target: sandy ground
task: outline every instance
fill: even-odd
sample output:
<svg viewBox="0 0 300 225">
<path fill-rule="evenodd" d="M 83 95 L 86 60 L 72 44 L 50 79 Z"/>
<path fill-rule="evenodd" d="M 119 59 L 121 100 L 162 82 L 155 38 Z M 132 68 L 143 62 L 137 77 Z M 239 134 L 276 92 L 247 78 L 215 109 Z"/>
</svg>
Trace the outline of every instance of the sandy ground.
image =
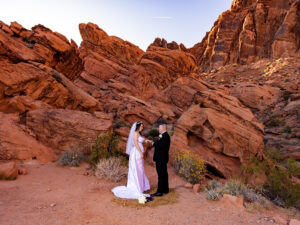
<svg viewBox="0 0 300 225">
<path fill-rule="evenodd" d="M 183 187 L 184 182 L 169 168 L 170 180 L 170 187 L 176 189 L 180 195 L 178 204 L 161 206 L 154 208 L 149 207 L 138 209 L 125 207 L 118 205 L 111 200 L 115 197 L 110 191 L 114 186 L 121 185 L 101 180 L 93 176 L 85 176 L 81 174 L 85 171 L 85 164 L 79 168 L 61 167 L 53 163 L 41 165 L 34 161 L 25 162 L 25 167 L 28 171 L 27 175 L 19 176 L 17 180 L 13 181 L 0 181 L 0 225 L 81 225 L 85 224 L 96 225 L 169 225 L 233 225 L 274 224 L 273 217 L 279 211 L 269 210 L 250 212 L 233 206 L 229 206 L 221 201 L 214 202 L 206 200 L 204 193 L 196 194 L 191 190 Z M 146 172 L 152 187 L 156 185 L 156 177 L 155 168 L 146 164 Z M 125 178 L 120 184 L 126 184 Z M 287 219 L 286 215 L 280 216 Z"/>
</svg>

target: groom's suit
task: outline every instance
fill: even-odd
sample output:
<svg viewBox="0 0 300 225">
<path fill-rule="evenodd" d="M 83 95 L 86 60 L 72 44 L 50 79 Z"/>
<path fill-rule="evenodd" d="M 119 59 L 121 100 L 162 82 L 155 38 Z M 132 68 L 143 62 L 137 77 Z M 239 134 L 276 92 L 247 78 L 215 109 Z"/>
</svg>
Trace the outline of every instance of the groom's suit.
<svg viewBox="0 0 300 225">
<path fill-rule="evenodd" d="M 156 168 L 158 176 L 158 183 L 157 192 L 160 193 L 168 193 L 169 191 L 168 179 L 167 164 L 169 160 L 169 159 L 170 137 L 168 133 L 164 132 L 163 134 L 162 132 L 162 136 L 158 141 L 154 142 L 153 146 L 155 147 L 154 156 L 153 155 L 153 160 L 156 164 Z"/>
</svg>

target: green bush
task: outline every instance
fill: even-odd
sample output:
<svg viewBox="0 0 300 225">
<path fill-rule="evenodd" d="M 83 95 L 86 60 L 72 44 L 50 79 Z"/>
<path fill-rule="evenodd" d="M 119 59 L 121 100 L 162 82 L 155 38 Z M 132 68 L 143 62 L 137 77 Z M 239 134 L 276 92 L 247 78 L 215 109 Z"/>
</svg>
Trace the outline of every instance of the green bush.
<svg viewBox="0 0 300 225">
<path fill-rule="evenodd" d="M 185 179 L 190 183 L 195 184 L 195 183 L 199 183 L 204 179 L 206 172 L 206 166 L 204 161 L 196 154 L 186 150 L 181 150 L 177 152 L 176 151 L 174 163 L 175 172 Z"/>
<path fill-rule="evenodd" d="M 89 157 L 89 161 L 91 165 L 96 166 L 100 159 L 114 157 L 121 157 L 122 155 L 122 151 L 118 146 L 119 141 L 120 137 L 117 135 L 111 130 L 107 132 L 99 135 L 96 139 L 91 147 L 91 153 Z"/>
<path fill-rule="evenodd" d="M 247 176 L 250 177 L 256 174 L 256 176 L 265 176 L 266 180 L 262 187 L 262 194 L 276 204 L 285 207 L 295 207 L 300 209 L 300 184 L 293 184 L 292 180 L 292 176 L 299 176 L 300 171 L 300 167 L 298 162 L 293 159 L 285 159 L 282 154 L 278 150 L 274 149 L 268 149 L 265 155 L 264 160 L 259 160 L 255 157 L 252 157 L 249 164 L 243 168 L 243 171 L 246 172 Z"/>
<path fill-rule="evenodd" d="M 280 126 L 281 122 L 278 118 L 275 118 L 271 119 L 269 122 L 268 120 L 267 126 L 273 127 L 277 127 Z"/>
<path fill-rule="evenodd" d="M 149 131 L 148 138 L 151 138 L 152 139 L 159 136 L 159 131 L 157 129 L 153 129 Z"/>
<path fill-rule="evenodd" d="M 81 152 L 75 150 L 71 150 L 69 151 L 65 151 L 62 155 L 59 160 L 59 164 L 62 166 L 68 165 L 74 167 L 78 167 L 80 164 L 80 162 L 85 160 L 85 158 Z"/>
</svg>

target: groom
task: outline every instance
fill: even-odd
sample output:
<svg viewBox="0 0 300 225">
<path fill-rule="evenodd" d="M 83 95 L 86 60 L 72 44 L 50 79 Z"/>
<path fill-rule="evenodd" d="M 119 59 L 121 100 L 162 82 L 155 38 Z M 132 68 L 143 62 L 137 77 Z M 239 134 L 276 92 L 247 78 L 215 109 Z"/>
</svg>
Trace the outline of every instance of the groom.
<svg viewBox="0 0 300 225">
<path fill-rule="evenodd" d="M 166 121 L 160 121 L 159 123 L 159 127 L 160 139 L 154 142 L 153 145 L 155 149 L 154 153 L 153 160 L 156 164 L 156 169 L 158 176 L 158 185 L 156 193 L 152 194 L 151 193 L 151 197 L 159 197 L 164 195 L 162 194 L 167 194 L 169 191 L 168 177 L 167 164 L 169 160 L 169 159 L 170 137 L 167 131 Z"/>
</svg>

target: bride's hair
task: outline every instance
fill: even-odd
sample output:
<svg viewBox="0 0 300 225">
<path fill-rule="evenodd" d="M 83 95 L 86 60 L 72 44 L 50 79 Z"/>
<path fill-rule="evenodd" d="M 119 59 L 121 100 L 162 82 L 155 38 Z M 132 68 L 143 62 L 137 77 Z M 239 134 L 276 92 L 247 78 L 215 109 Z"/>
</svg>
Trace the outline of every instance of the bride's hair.
<svg viewBox="0 0 300 225">
<path fill-rule="evenodd" d="M 135 131 L 139 131 L 140 128 L 143 123 L 142 122 L 138 122 L 136 123 L 136 127 Z"/>
</svg>

